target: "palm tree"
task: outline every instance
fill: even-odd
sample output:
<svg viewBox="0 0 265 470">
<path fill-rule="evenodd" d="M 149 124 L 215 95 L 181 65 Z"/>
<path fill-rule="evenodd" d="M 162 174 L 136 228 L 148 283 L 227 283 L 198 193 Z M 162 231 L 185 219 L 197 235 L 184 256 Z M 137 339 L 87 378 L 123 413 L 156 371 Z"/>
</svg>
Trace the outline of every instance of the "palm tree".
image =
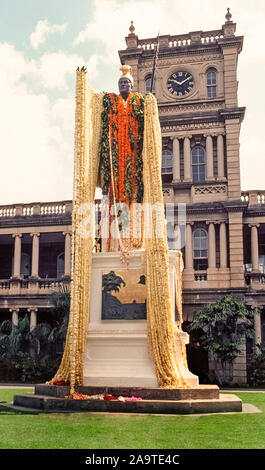
<svg viewBox="0 0 265 470">
<path fill-rule="evenodd" d="M 51 330 L 48 340 L 50 344 L 55 344 L 59 342 L 63 342 L 64 343 L 66 336 L 68 325 L 69 316 L 70 308 L 70 291 L 68 287 L 63 284 L 60 286 L 58 291 L 54 291 L 50 296 L 49 300 L 53 307 L 53 313 L 55 326 Z"/>
<path fill-rule="evenodd" d="M 33 356 L 39 356 L 43 345 L 43 347 L 48 344 L 48 337 L 51 331 L 51 327 L 46 323 L 40 323 L 31 331 L 28 315 L 22 318 L 19 318 L 18 325 L 14 325 L 11 320 L 5 320 L 0 325 L 0 350 L 3 356 L 10 358 L 16 356 L 19 352 L 28 353 Z"/>
<path fill-rule="evenodd" d="M 104 274 L 102 278 L 102 282 L 103 290 L 104 293 L 110 293 L 111 291 L 118 292 L 120 290 L 122 283 L 125 288 L 126 284 L 125 281 L 119 276 L 116 275 L 114 271 L 110 271 L 108 274 Z"/>
</svg>

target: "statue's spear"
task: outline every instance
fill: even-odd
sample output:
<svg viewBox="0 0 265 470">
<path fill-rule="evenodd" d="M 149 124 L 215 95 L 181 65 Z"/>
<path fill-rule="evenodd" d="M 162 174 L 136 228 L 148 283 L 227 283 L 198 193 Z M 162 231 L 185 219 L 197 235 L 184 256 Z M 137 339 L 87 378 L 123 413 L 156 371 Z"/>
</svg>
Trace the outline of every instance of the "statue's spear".
<svg viewBox="0 0 265 470">
<path fill-rule="evenodd" d="M 153 68 L 151 80 L 151 85 L 150 90 L 151 94 L 153 92 L 154 82 L 156 67 L 158 57 L 159 49 L 159 33 L 158 31 L 157 42 L 157 46 L 156 44 L 154 55 Z"/>
</svg>

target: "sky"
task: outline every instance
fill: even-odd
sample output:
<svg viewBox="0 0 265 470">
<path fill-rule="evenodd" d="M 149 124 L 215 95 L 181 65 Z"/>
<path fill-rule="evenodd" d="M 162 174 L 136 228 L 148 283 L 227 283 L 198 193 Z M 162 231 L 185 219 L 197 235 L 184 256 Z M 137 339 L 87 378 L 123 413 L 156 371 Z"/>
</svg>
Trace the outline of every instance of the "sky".
<svg viewBox="0 0 265 470">
<path fill-rule="evenodd" d="M 239 57 L 238 68 L 238 80 L 239 106 L 246 106 L 246 115 L 241 127 L 240 148 L 242 190 L 265 189 L 265 150 L 264 127 L 265 91 L 264 81 L 265 71 L 264 51 L 265 47 L 265 2 L 261 0 L 229 0 L 225 3 L 218 0 L 189 0 L 189 4 L 178 0 L 0 0 L 0 147 L 1 161 L 0 184 L 0 205 L 7 204 L 67 200 L 72 199 L 74 144 L 75 72 L 77 66 L 86 65 L 88 82 L 97 91 L 118 91 L 117 82 L 120 75 L 118 49 L 126 49 L 125 38 L 129 32 L 130 21 L 134 20 L 135 32 L 139 38 L 156 37 L 159 30 L 160 34 L 180 34 L 192 31 L 220 29 L 224 23 L 227 6 L 231 11 L 233 21 L 238 24 L 236 34 L 244 36 L 243 50 Z"/>
</svg>

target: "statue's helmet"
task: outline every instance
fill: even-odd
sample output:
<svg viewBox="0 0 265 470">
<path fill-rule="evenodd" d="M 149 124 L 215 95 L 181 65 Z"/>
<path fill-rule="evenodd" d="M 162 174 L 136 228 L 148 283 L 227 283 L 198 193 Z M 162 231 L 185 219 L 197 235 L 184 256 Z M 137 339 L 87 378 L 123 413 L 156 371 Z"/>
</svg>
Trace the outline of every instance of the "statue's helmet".
<svg viewBox="0 0 265 470">
<path fill-rule="evenodd" d="M 122 74 L 119 79 L 120 80 L 122 78 L 128 78 L 130 81 L 133 87 L 133 78 L 131 74 L 131 66 L 127 65 L 122 65 L 120 68 L 120 69 L 122 73 Z"/>
</svg>

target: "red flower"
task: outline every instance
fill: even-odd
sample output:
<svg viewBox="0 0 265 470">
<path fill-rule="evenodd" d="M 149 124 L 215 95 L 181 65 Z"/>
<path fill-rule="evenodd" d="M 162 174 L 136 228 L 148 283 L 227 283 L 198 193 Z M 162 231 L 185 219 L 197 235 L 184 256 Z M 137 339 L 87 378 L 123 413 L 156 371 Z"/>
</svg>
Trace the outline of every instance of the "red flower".
<svg viewBox="0 0 265 470">
<path fill-rule="evenodd" d="M 53 385 L 58 386 L 68 386 L 69 384 L 69 382 L 66 382 L 62 380 L 57 380 L 53 382 Z"/>
</svg>

